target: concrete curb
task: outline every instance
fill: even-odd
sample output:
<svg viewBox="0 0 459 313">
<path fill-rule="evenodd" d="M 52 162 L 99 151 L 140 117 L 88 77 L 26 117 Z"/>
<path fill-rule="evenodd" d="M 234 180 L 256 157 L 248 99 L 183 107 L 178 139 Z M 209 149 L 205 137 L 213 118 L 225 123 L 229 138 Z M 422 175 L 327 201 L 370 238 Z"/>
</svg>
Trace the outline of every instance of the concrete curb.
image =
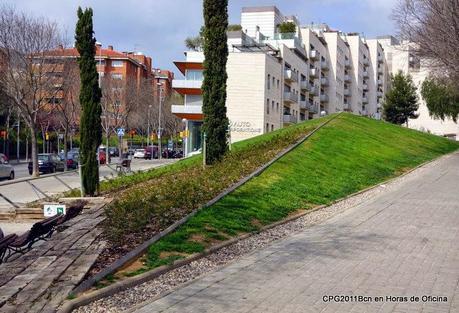
<svg viewBox="0 0 459 313">
<path fill-rule="evenodd" d="M 388 184 L 403 177 L 424 166 L 440 159 L 445 158 L 457 152 L 455 151 L 450 153 L 422 163 L 398 176 L 390 178 L 382 182 L 351 194 L 342 198 L 333 201 L 327 205 L 322 205 L 300 213 L 269 225 L 264 226 L 259 230 L 255 232 L 245 234 L 221 243 L 207 249 L 203 252 L 192 255 L 184 259 L 176 261 L 173 264 L 159 267 L 155 269 L 134 277 L 130 277 L 99 290 L 97 290 L 64 303 L 58 312 L 63 313 L 67 313 L 77 308 L 88 304 L 99 299 L 113 295 L 119 292 L 153 279 L 170 271 L 205 257 L 217 251 L 254 235 L 287 223 L 324 208 L 346 200 L 353 197 L 377 188 L 383 185 Z M 198 209 L 176 223 L 182 224 L 192 216 L 196 214 Z M 294 144 L 292 149 L 308 138 L 313 133 L 309 133 L 301 142 Z M 179 226 L 178 226 L 169 231 L 157 239 L 159 239 Z M 164 294 L 154 297 L 157 299 L 163 297 Z M 329 120 L 319 127 L 321 127 L 335 118 Z M 164 231 L 165 232 L 170 228 L 175 225 L 175 223 Z M 163 234 L 161 233 L 154 237 L 155 238 Z"/>
</svg>

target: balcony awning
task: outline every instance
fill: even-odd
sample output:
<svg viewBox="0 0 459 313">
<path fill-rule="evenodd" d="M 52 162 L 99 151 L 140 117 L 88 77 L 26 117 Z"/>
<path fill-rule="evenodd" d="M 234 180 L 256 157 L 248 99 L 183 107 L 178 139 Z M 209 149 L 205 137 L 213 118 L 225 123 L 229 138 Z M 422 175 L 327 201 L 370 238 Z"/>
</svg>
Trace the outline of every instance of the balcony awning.
<svg viewBox="0 0 459 313">
<path fill-rule="evenodd" d="M 203 70 L 203 63 L 201 62 L 196 62 L 178 61 L 174 61 L 174 63 L 183 75 L 185 75 L 185 70 Z"/>
</svg>

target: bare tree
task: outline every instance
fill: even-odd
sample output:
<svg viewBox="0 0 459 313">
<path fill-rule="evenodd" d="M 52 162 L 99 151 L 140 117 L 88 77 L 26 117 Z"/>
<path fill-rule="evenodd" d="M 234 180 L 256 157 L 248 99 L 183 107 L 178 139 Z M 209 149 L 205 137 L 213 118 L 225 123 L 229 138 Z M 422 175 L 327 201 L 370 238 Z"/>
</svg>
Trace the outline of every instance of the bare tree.
<svg viewBox="0 0 459 313">
<path fill-rule="evenodd" d="M 399 29 L 401 38 L 416 43 L 413 47 L 418 57 L 423 58 L 424 62 L 428 62 L 428 66 L 439 75 L 449 77 L 452 82 L 456 82 L 459 77 L 459 35 L 459 0 L 400 0 L 393 13 L 393 18 L 397 22 Z"/>
<path fill-rule="evenodd" d="M 30 129 L 32 146 L 33 177 L 39 175 L 37 148 L 38 115 L 55 95 L 58 91 L 53 84 L 53 78 L 48 74 L 58 70 L 58 64 L 52 64 L 47 57 L 47 52 L 63 44 L 61 33 L 56 24 L 43 18 L 37 18 L 20 13 L 9 7 L 0 6 L 0 48 L 4 55 L 4 64 L 1 69 L 0 78 L 4 91 L 14 107 L 18 108 L 25 122 Z"/>
</svg>

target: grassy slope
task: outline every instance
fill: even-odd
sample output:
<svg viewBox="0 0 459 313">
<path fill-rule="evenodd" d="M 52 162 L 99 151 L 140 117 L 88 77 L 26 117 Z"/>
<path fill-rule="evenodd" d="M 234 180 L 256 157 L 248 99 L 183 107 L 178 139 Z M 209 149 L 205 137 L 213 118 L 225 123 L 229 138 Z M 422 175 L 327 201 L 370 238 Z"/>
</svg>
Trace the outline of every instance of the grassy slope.
<svg viewBox="0 0 459 313">
<path fill-rule="evenodd" d="M 300 209 L 308 209 L 318 205 L 325 204 L 397 175 L 421 163 L 457 149 L 459 145 L 446 139 L 381 122 L 348 114 L 343 114 L 313 136 L 309 140 L 274 164 L 269 169 L 211 207 L 201 211 L 175 232 L 151 246 L 147 255 L 145 270 L 166 264 L 187 254 L 201 251 L 217 241 L 227 239 L 240 233 L 254 231 L 262 226 L 284 218 L 289 214 Z"/>
</svg>

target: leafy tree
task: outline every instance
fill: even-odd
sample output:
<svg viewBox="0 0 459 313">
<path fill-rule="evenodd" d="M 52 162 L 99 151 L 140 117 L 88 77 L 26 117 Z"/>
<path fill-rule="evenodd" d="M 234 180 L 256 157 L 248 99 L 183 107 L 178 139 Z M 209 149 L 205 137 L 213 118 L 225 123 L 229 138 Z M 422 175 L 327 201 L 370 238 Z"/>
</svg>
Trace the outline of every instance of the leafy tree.
<svg viewBox="0 0 459 313">
<path fill-rule="evenodd" d="M 201 51 L 203 50 L 204 38 L 204 26 L 202 26 L 200 30 L 199 35 L 192 37 L 187 37 L 185 40 L 185 46 L 189 49 L 195 51 Z"/>
<path fill-rule="evenodd" d="M 295 33 L 296 31 L 296 24 L 292 22 L 284 22 L 280 24 L 279 24 L 278 28 L 280 33 Z"/>
<path fill-rule="evenodd" d="M 395 124 L 399 124 L 400 125 L 405 123 L 408 127 L 408 119 L 415 119 L 419 116 L 416 113 L 419 107 L 418 102 L 417 89 L 412 80 L 411 75 L 405 75 L 400 71 L 396 74 L 391 76 L 391 89 L 387 92 L 383 106 L 383 115 L 385 120 Z"/>
<path fill-rule="evenodd" d="M 227 79 L 226 66 L 228 54 L 227 41 L 228 14 L 227 10 L 228 0 L 204 0 L 204 19 L 205 23 L 204 32 L 204 79 L 202 87 L 203 93 L 203 107 L 204 119 L 203 130 L 207 136 L 206 159 L 206 164 L 212 164 L 220 160 L 227 150 L 227 131 L 229 122 L 226 113 L 226 85 Z"/>
<path fill-rule="evenodd" d="M 240 31 L 242 30 L 242 26 L 238 24 L 229 24 L 227 30 L 230 31 Z"/>
<path fill-rule="evenodd" d="M 451 118 L 456 123 L 459 115 L 459 91 L 453 86 L 445 82 L 445 81 L 432 78 L 427 78 L 423 83 L 421 87 L 421 96 L 425 101 L 429 110 L 429 114 L 435 118 L 444 120 L 446 118 Z"/>
<path fill-rule="evenodd" d="M 80 55 L 78 61 L 80 72 L 80 82 L 81 86 L 79 98 L 82 109 L 80 125 L 80 136 L 81 138 L 80 157 L 82 168 L 82 176 L 83 190 L 86 195 L 93 196 L 98 191 L 99 183 L 99 172 L 97 156 L 97 150 L 101 143 L 102 139 L 101 114 L 101 91 L 98 84 L 98 74 L 96 66 L 95 53 L 96 51 L 95 46 L 96 40 L 94 36 L 92 16 L 93 12 L 91 8 L 83 10 L 79 6 L 78 11 L 78 19 L 76 27 L 76 47 Z"/>
</svg>

